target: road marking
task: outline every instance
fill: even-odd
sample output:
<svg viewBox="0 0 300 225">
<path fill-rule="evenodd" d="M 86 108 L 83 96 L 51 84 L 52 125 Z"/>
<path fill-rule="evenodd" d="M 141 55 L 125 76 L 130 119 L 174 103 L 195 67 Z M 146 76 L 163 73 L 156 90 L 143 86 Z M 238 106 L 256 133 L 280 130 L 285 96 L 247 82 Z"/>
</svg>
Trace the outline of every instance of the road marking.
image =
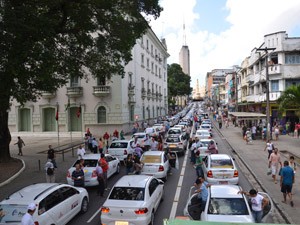
<svg viewBox="0 0 300 225">
<path fill-rule="evenodd" d="M 96 217 L 98 213 L 100 213 L 101 208 L 99 208 L 87 222 L 88 223 L 89 223 Z"/>
<path fill-rule="evenodd" d="M 187 162 L 187 159 L 189 151 L 187 148 L 185 155 L 183 162 L 183 163 L 180 175 L 178 182 L 176 191 L 173 202 L 170 214 L 169 219 L 175 219 L 176 215 L 177 208 L 179 199 L 180 198 L 181 188 L 183 181 L 185 170 Z"/>
</svg>

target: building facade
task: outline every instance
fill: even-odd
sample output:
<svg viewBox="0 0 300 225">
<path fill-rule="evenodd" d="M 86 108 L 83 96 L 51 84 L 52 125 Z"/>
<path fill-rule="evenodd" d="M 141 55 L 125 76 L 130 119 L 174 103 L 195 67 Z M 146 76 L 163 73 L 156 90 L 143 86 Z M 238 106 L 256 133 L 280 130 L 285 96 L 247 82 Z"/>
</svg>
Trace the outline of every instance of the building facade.
<svg viewBox="0 0 300 225">
<path fill-rule="evenodd" d="M 11 132 L 43 133 L 49 135 L 54 134 L 58 132 L 65 133 L 71 132 L 79 134 L 86 131 L 87 127 L 94 135 L 103 135 L 106 131 L 112 133 L 115 129 L 127 132 L 131 130 L 134 123 L 146 120 L 149 122 L 158 117 L 166 115 L 168 111 L 167 74 L 167 61 L 168 55 L 165 40 L 160 41 L 151 29 L 149 28 L 145 34 L 138 40 L 132 50 L 132 61 L 125 66 L 125 75 L 123 79 L 118 75 L 114 75 L 110 80 L 94 78 L 92 74 L 87 73 L 84 79 L 73 77 L 66 86 L 59 89 L 54 93 L 49 93 L 43 92 L 40 99 L 36 102 L 27 102 L 22 108 L 18 102 L 13 101 L 9 115 L 9 128 Z"/>
</svg>

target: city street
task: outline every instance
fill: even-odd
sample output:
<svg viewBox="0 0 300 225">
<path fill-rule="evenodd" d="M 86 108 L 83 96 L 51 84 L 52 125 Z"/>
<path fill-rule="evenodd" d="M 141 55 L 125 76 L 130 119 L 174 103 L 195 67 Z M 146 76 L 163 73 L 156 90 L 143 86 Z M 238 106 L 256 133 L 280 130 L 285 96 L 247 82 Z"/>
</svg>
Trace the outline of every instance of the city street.
<svg viewBox="0 0 300 225">
<path fill-rule="evenodd" d="M 179 170 L 173 169 L 172 173 L 165 184 L 165 196 L 164 200 L 160 205 L 155 217 L 155 224 L 162 224 L 163 219 L 177 217 L 183 215 L 183 210 L 187 200 L 190 187 L 192 186 L 196 178 L 196 174 L 194 169 L 191 164 L 188 156 L 181 156 Z M 26 169 L 20 176 L 9 184 L 1 187 L 0 198 L 3 199 L 8 195 L 29 184 L 45 181 L 45 175 L 43 170 L 39 172 L 39 161 L 40 161 L 42 169 L 46 159 L 46 155 L 37 153 L 47 149 L 47 145 L 50 143 L 54 145 L 53 141 L 54 139 L 39 137 L 23 137 L 27 145 L 26 149 L 24 151 L 25 154 L 23 158 L 26 163 Z M 236 153 L 237 149 L 233 150 L 232 145 L 228 143 L 226 136 L 222 131 L 226 129 L 221 130 L 221 134 L 216 128 L 213 128 L 214 138 L 218 144 L 219 152 L 229 154 L 233 157 L 238 165 L 240 173 L 240 184 L 244 190 L 248 190 L 253 187 L 261 189 L 257 181 L 242 162 Z M 99 211 L 109 192 L 105 192 L 104 198 L 97 196 L 95 188 L 87 188 L 90 196 L 90 204 L 88 212 L 85 215 L 79 214 L 67 224 L 73 225 L 80 224 L 100 224 Z M 56 182 L 66 183 L 66 171 L 76 159 L 69 150 L 64 157 L 64 162 L 62 155 L 57 155 L 58 169 L 56 176 Z M 112 177 L 108 183 L 109 187 L 112 187 L 119 178 L 125 174 L 125 169 L 122 165 L 121 173 Z M 285 223 L 280 214 L 276 212 L 273 218 L 273 223 Z M 61 143 L 66 143 L 70 141 L 70 138 L 61 138 Z M 17 152 L 15 147 L 11 146 L 13 155 L 15 156 Z M 81 139 L 73 137 L 72 141 L 78 141 Z M 241 138 L 240 145 L 244 144 Z"/>
</svg>

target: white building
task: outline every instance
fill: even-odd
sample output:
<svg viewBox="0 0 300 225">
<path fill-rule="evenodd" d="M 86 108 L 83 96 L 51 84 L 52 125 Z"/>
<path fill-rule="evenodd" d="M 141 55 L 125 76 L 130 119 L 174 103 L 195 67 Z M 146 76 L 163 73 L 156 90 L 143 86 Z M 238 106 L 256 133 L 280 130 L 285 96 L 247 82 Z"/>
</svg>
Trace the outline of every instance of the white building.
<svg viewBox="0 0 300 225">
<path fill-rule="evenodd" d="M 138 40 L 132 50 L 132 55 L 133 59 L 125 68 L 125 78 L 115 74 L 110 80 L 102 79 L 96 79 L 91 75 L 87 75 L 86 79 L 72 78 L 66 86 L 59 89 L 54 93 L 43 93 L 41 98 L 36 102 L 27 102 L 22 108 L 18 102 L 13 101 L 9 115 L 9 128 L 11 132 L 20 132 L 33 134 L 57 135 L 58 131 L 62 135 L 70 133 L 81 135 L 88 127 L 91 132 L 97 136 L 101 136 L 107 131 L 111 134 L 115 129 L 127 132 L 131 130 L 135 121 L 140 122 L 144 120 L 152 121 L 155 118 L 166 115 L 168 110 L 167 81 L 167 58 L 169 57 L 165 41 L 161 42 L 150 28 L 149 28 L 145 34 Z M 56 112 L 58 108 L 58 119 L 56 122 Z"/>
</svg>

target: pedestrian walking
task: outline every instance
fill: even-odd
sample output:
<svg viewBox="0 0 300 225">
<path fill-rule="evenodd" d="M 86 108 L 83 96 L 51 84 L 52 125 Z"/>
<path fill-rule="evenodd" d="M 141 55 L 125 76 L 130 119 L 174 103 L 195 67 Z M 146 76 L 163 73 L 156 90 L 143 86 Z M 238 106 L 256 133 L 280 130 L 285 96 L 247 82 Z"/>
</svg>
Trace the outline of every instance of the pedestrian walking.
<svg viewBox="0 0 300 225">
<path fill-rule="evenodd" d="M 123 130 L 121 130 L 120 133 L 120 138 L 121 140 L 125 140 L 124 134 L 125 135 Z"/>
<path fill-rule="evenodd" d="M 153 137 L 151 138 L 150 147 L 151 151 L 157 151 L 158 149 L 158 143 L 155 139 L 155 137 Z"/>
<path fill-rule="evenodd" d="M 82 168 L 81 168 L 79 163 L 78 162 L 75 166 L 75 170 L 72 173 L 72 179 L 74 182 L 74 186 L 77 187 L 84 187 L 84 172 Z"/>
<path fill-rule="evenodd" d="M 18 147 L 19 152 L 18 155 L 23 156 L 22 149 L 24 145 L 25 147 L 25 144 L 23 140 L 22 140 L 20 136 L 16 137 L 18 138 L 18 141 L 13 145 L 17 145 Z"/>
<path fill-rule="evenodd" d="M 124 163 L 126 167 L 126 175 L 127 175 L 133 172 L 133 170 L 134 162 L 132 158 L 132 154 L 128 154 L 126 160 L 125 158 Z"/>
<path fill-rule="evenodd" d="M 49 145 L 48 148 L 47 155 L 47 159 L 50 159 L 54 166 L 54 168 L 57 168 L 57 164 L 55 159 L 56 157 L 55 151 L 52 147 L 52 145 Z"/>
<path fill-rule="evenodd" d="M 21 225 L 35 225 L 35 223 L 33 219 L 33 215 L 36 209 L 36 204 L 34 203 L 30 203 L 27 207 L 27 211 L 23 216 L 21 221 Z"/>
<path fill-rule="evenodd" d="M 86 152 L 82 145 L 79 145 L 78 149 L 77 150 L 77 155 L 79 160 L 82 159 Z"/>
<path fill-rule="evenodd" d="M 287 203 L 287 201 L 286 197 L 288 196 L 290 201 L 290 205 L 293 207 L 294 205 L 292 197 L 292 188 L 294 181 L 294 173 L 293 169 L 289 166 L 289 162 L 288 161 L 284 161 L 284 167 L 281 169 L 280 174 L 280 181 L 281 191 L 283 194 L 283 203 Z"/>
<path fill-rule="evenodd" d="M 96 154 L 98 153 L 98 142 L 97 142 L 95 137 L 93 137 L 92 144 L 93 153 Z"/>
<path fill-rule="evenodd" d="M 250 198 L 252 213 L 255 223 L 261 223 L 262 218 L 263 214 L 263 209 L 267 206 L 268 202 L 267 198 L 263 197 L 262 195 L 258 194 L 257 190 L 253 189 L 252 188 L 249 192 L 241 191 L 238 192 L 238 194 L 243 194 L 249 196 Z"/>
<path fill-rule="evenodd" d="M 109 167 L 109 165 L 107 161 L 106 160 L 104 152 L 103 154 L 102 152 L 100 160 L 98 161 L 100 161 L 103 172 L 103 176 L 104 184 L 105 189 L 107 189 L 107 174 Z"/>
<path fill-rule="evenodd" d="M 271 168 L 271 172 L 274 183 L 277 184 L 276 174 L 278 173 L 278 166 L 282 167 L 282 165 L 280 155 L 277 148 L 275 148 L 273 153 L 270 155 L 269 162 L 269 168 Z"/>
<path fill-rule="evenodd" d="M 49 183 L 55 183 L 55 174 L 54 170 L 55 170 L 54 166 L 50 159 L 49 158 L 45 165 L 46 177 L 46 182 Z"/>
<path fill-rule="evenodd" d="M 256 138 L 256 136 L 257 128 L 254 124 L 251 129 L 252 135 L 252 140 L 255 140 Z"/>
<path fill-rule="evenodd" d="M 275 148 L 273 143 L 272 143 L 270 139 L 268 139 L 265 147 L 264 151 L 268 150 L 268 158 L 269 160 L 270 156 Z"/>
<path fill-rule="evenodd" d="M 106 131 L 104 135 L 103 134 L 104 143 L 105 141 L 106 151 L 108 149 L 109 145 L 109 141 L 108 141 L 110 137 L 108 133 Z"/>
<path fill-rule="evenodd" d="M 101 154 L 103 153 L 103 149 L 104 145 L 102 138 L 100 136 L 98 143 L 98 147 L 100 155 Z"/>
<path fill-rule="evenodd" d="M 101 161 L 98 161 L 98 162 L 97 166 L 95 170 L 97 175 L 98 186 L 97 195 L 100 195 L 102 198 L 104 193 L 105 187 L 105 183 L 104 179 L 102 166 Z"/>
<path fill-rule="evenodd" d="M 285 127 L 287 136 L 288 135 L 290 135 L 290 130 L 291 132 L 290 128 L 291 130 L 290 126 L 290 122 L 288 122 L 290 121 L 286 122 Z"/>
<path fill-rule="evenodd" d="M 219 125 L 219 129 L 223 128 L 222 127 L 222 117 L 220 114 L 217 119 Z"/>
<path fill-rule="evenodd" d="M 294 174 L 296 174 L 297 166 L 295 162 L 294 156 L 290 156 L 289 161 L 289 165 L 293 170 Z M 294 175 L 294 179 L 295 181 L 295 177 Z"/>
<path fill-rule="evenodd" d="M 200 156 L 200 151 L 197 151 L 195 155 L 195 160 L 194 169 L 195 167 L 197 177 L 201 177 L 203 176 L 203 172 L 202 168 L 203 160 L 201 154 Z"/>
<path fill-rule="evenodd" d="M 275 141 L 278 141 L 279 137 L 279 133 L 280 133 L 278 125 L 277 124 L 274 128 Z"/>
</svg>

